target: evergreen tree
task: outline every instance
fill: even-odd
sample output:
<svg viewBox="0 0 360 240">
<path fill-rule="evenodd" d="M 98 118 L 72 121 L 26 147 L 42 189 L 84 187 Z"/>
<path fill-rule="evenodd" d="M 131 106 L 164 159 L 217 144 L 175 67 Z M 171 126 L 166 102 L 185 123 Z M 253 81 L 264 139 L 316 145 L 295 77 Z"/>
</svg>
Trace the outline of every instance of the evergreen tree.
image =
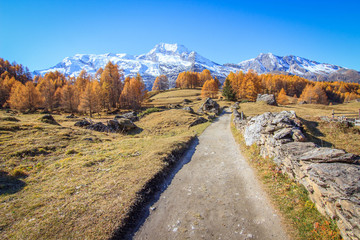
<svg viewBox="0 0 360 240">
<path fill-rule="evenodd" d="M 235 100 L 235 93 L 232 88 L 230 81 L 227 77 L 225 81 L 226 82 L 224 82 L 222 94 L 226 99 L 231 101 Z"/>
</svg>

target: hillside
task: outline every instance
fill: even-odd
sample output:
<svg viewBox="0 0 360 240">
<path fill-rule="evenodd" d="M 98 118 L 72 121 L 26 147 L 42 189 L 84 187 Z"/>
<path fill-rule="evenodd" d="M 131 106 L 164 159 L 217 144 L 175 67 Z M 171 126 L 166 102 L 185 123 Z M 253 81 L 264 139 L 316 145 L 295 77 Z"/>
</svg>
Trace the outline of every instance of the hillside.
<svg viewBox="0 0 360 240">
<path fill-rule="evenodd" d="M 193 138 L 201 133 L 210 123 L 205 123 L 189 127 L 200 116 L 183 109 L 167 109 L 178 105 L 191 107 L 196 111 L 202 102 L 199 89 L 184 89 L 153 93 L 146 104 L 150 108 L 142 113 L 139 121 L 134 123 L 139 127 L 128 134 L 100 132 L 73 126 L 75 122 L 82 118 L 66 118 L 66 115 L 53 115 L 59 126 L 40 121 L 41 114 L 24 114 L 1 110 L 0 115 L 0 156 L 2 168 L 0 172 L 0 235 L 2 239 L 67 239 L 71 238 L 106 239 L 112 236 L 114 232 L 127 226 L 129 216 L 144 199 L 146 193 L 159 182 L 159 177 L 167 174 L 180 154 L 185 151 Z M 342 104 L 330 106 L 316 105 L 295 105 L 275 107 L 256 103 L 242 103 L 239 108 L 249 116 L 268 111 L 295 110 L 303 120 L 308 131 L 308 136 L 319 143 L 328 144 L 359 154 L 359 134 L 354 130 L 342 130 L 320 121 L 319 116 L 330 116 L 332 111 L 353 111 L 360 108 L 359 103 Z M 92 120 L 96 122 L 105 122 L 115 117 L 102 112 Z M 232 102 L 218 101 L 223 106 L 228 105 Z"/>
<path fill-rule="evenodd" d="M 125 220 L 134 207 L 144 196 L 142 192 L 149 188 L 148 184 L 167 172 L 174 163 L 174 158 L 185 150 L 193 137 L 201 133 L 209 123 L 188 127 L 199 116 L 180 109 L 173 109 L 160 112 L 147 111 L 141 119 L 135 123 L 139 128 L 129 134 L 98 132 L 73 126 L 78 119 L 66 118 L 66 115 L 52 115 L 60 125 L 49 124 L 40 121 L 41 114 L 24 114 L 0 111 L 0 157 L 2 166 L 0 174 L 0 239 L 7 239 L 107 239 L 120 227 L 125 224 Z M 114 115 L 103 115 L 92 120 L 96 122 L 104 122 L 114 118 Z"/>
</svg>

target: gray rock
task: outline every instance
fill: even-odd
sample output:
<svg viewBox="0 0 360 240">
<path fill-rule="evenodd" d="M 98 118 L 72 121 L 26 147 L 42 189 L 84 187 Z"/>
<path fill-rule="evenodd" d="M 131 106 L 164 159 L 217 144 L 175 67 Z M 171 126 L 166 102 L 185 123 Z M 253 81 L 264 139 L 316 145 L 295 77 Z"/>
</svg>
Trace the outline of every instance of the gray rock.
<svg viewBox="0 0 360 240">
<path fill-rule="evenodd" d="M 290 128 L 284 128 L 282 129 L 281 129 L 275 132 L 273 138 L 277 140 L 282 139 L 287 137 L 290 138 L 292 133 L 292 129 Z"/>
<path fill-rule="evenodd" d="M 301 131 L 302 130 L 297 129 L 293 129 L 292 132 L 292 139 L 297 142 L 304 142 L 306 141 L 306 137 L 305 136 Z"/>
<path fill-rule="evenodd" d="M 83 127 L 89 126 L 91 123 L 89 121 L 85 120 L 81 120 L 77 122 L 74 124 L 74 126 Z"/>
<path fill-rule="evenodd" d="M 108 130 L 107 126 L 101 122 L 97 122 L 97 123 L 86 126 L 85 128 L 88 129 L 101 132 L 107 132 Z"/>
<path fill-rule="evenodd" d="M 277 106 L 277 103 L 275 98 L 273 94 L 258 94 L 256 101 L 257 102 L 263 101 L 267 103 L 268 105 L 272 105 Z"/>
<path fill-rule="evenodd" d="M 208 122 L 208 120 L 202 117 L 197 118 L 194 122 L 192 122 L 189 126 L 189 128 L 193 126 L 207 122 Z"/>
<path fill-rule="evenodd" d="M 118 121 L 119 127 L 121 131 L 126 131 L 126 132 L 137 128 L 137 127 L 131 120 L 127 119 L 119 119 Z"/>
<path fill-rule="evenodd" d="M 218 103 L 212 99 L 211 98 L 207 98 L 203 104 L 201 106 L 198 111 L 199 113 L 203 113 L 208 112 L 218 114 L 216 115 L 220 114 L 220 107 Z"/>
<path fill-rule="evenodd" d="M 116 115 L 114 119 L 118 119 L 123 118 L 131 120 L 133 122 L 138 121 L 139 119 L 136 112 L 133 111 L 131 112 L 120 115 Z"/>
<path fill-rule="evenodd" d="M 190 113 L 194 113 L 194 110 L 190 107 L 186 106 L 188 107 L 181 108 L 184 110 L 189 112 Z"/>
<path fill-rule="evenodd" d="M 281 146 L 281 151 L 287 155 L 294 156 L 299 156 L 314 149 L 315 148 L 317 148 L 317 146 L 315 143 L 311 142 L 290 142 L 292 143 L 288 143 Z"/>
<path fill-rule="evenodd" d="M 298 160 L 307 161 L 321 163 L 339 162 L 348 163 L 356 163 L 357 161 L 355 155 L 350 153 L 346 153 L 344 150 L 323 147 L 319 148 L 316 148 L 302 155 Z"/>
</svg>

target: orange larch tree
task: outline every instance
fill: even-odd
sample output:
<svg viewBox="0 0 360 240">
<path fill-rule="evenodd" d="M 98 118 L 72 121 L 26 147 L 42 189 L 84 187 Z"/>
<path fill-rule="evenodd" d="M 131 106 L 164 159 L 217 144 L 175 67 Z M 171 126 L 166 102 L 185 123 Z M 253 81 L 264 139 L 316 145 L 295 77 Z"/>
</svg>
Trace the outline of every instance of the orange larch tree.
<svg viewBox="0 0 360 240">
<path fill-rule="evenodd" d="M 17 81 L 16 82 L 13 87 L 10 96 L 9 101 L 11 108 L 19 110 L 23 112 L 27 111 L 32 112 L 33 112 L 42 105 L 43 101 L 43 100 L 40 93 L 33 83 L 29 81 L 24 85 Z"/>
<path fill-rule="evenodd" d="M 201 91 L 201 96 L 204 98 L 210 97 L 211 98 L 216 98 L 218 94 L 218 86 L 217 82 L 213 79 L 209 80 L 207 80 L 204 84 Z"/>
<path fill-rule="evenodd" d="M 102 90 L 101 89 L 99 82 L 95 80 L 88 83 L 87 84 L 84 91 L 81 93 L 80 102 L 79 106 L 78 107 L 80 111 L 86 112 L 88 111 L 91 118 L 93 113 L 99 111 L 100 109 L 100 101 L 98 93 Z"/>
<path fill-rule="evenodd" d="M 166 75 L 161 75 L 157 77 L 153 84 L 152 91 L 156 91 L 159 90 L 157 91 L 165 90 L 169 89 L 169 81 Z"/>
<path fill-rule="evenodd" d="M 289 104 L 288 96 L 287 96 L 285 91 L 283 87 L 277 97 L 277 102 L 282 105 L 286 105 Z"/>
</svg>

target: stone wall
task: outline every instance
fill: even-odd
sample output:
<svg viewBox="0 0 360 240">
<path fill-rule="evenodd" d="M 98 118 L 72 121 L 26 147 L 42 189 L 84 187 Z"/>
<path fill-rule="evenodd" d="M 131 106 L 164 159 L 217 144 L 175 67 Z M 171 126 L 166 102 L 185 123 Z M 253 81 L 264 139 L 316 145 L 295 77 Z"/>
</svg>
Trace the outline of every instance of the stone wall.
<svg viewBox="0 0 360 240">
<path fill-rule="evenodd" d="M 285 111 L 278 113 L 266 113 L 251 118 L 241 119 L 241 115 L 234 109 L 234 121 L 236 128 L 243 133 L 245 139 L 246 145 L 256 144 L 260 146 L 261 155 L 264 157 L 268 156 L 273 158 L 276 164 L 293 179 L 305 186 L 309 193 L 310 198 L 321 213 L 335 219 L 344 239 L 360 239 L 360 173 L 359 156 L 344 151 L 339 149 L 335 149 L 320 147 L 311 142 L 306 142 L 306 139 L 302 131 L 301 122 L 293 111 Z"/>
</svg>

